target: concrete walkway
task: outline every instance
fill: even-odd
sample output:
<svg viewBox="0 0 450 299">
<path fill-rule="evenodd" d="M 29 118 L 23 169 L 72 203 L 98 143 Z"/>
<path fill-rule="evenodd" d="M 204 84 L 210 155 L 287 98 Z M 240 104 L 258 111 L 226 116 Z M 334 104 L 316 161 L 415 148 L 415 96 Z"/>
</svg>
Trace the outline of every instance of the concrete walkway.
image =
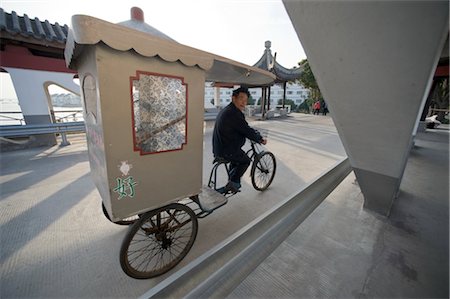
<svg viewBox="0 0 450 299">
<path fill-rule="evenodd" d="M 449 294 L 449 131 L 429 130 L 425 133 L 419 134 L 410 156 L 401 186 L 400 194 L 393 207 L 389 218 L 382 217 L 362 209 L 363 197 L 352 173 L 295 232 L 231 294 L 228 298 L 448 298 Z"/>
<path fill-rule="evenodd" d="M 436 294 L 448 294 L 448 131 L 435 130 L 419 136 L 406 171 L 401 193 L 390 218 L 383 218 L 362 210 L 362 196 L 352 174 L 327 199 L 269 258 L 229 296 L 234 298 L 263 297 L 392 297 L 416 294 L 420 297 L 432 297 Z M 101 199 L 90 178 L 84 135 L 69 136 L 71 146 L 25 150 L 1 154 L 0 203 L 1 250 L 0 257 L 0 298 L 101 298 L 137 298 L 169 274 L 149 280 L 135 280 L 125 275 L 120 268 L 119 259 L 120 245 L 128 228 L 111 223 L 101 214 Z M 287 118 L 252 123 L 256 127 L 269 129 L 267 148 L 276 155 L 278 164 L 276 177 L 271 187 L 263 193 L 253 190 L 248 175 L 245 176 L 242 192 L 230 199 L 229 203 L 199 222 L 199 233 L 190 254 L 173 270 L 179 269 L 250 222 L 275 204 L 303 187 L 346 155 L 330 117 L 298 114 Z M 211 167 L 211 127 L 206 127 L 205 134 L 203 176 L 205 183 Z"/>
</svg>

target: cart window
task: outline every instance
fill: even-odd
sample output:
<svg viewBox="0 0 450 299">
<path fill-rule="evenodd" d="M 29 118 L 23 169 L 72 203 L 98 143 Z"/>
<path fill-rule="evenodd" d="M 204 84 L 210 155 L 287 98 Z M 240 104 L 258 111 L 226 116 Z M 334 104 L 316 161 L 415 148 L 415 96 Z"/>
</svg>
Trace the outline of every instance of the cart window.
<svg viewBox="0 0 450 299">
<path fill-rule="evenodd" d="M 134 125 L 134 146 L 135 150 L 139 150 L 141 154 L 145 154 L 176 150 L 180 150 L 186 142 L 186 90 L 187 86 L 183 82 L 182 78 L 166 76 L 148 73 L 138 72 L 136 77 L 131 77 Z"/>
</svg>

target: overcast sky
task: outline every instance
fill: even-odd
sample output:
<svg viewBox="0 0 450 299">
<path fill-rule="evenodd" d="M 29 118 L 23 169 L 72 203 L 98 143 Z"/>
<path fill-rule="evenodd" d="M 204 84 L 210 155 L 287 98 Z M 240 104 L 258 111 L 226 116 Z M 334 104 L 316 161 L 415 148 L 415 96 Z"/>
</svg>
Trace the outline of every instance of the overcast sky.
<svg viewBox="0 0 450 299">
<path fill-rule="evenodd" d="M 0 0 L 1 8 L 8 13 L 14 11 L 20 16 L 27 14 L 30 19 L 38 18 L 42 21 L 48 20 L 48 22 L 71 25 L 71 16 L 77 14 L 85 14 L 114 23 L 121 22 L 130 19 L 130 7 L 139 6 L 144 12 L 145 22 L 166 34 L 180 43 L 245 63 L 251 65 L 257 62 L 264 52 L 264 42 L 269 39 L 272 43 L 272 53 L 277 52 L 277 62 L 288 68 L 296 66 L 298 62 L 306 57 L 281 0 L 131 0 L 119 1 L 85 0 L 66 1 L 62 0 Z M 8 82 L 2 79 L 2 98 L 6 90 Z"/>
</svg>

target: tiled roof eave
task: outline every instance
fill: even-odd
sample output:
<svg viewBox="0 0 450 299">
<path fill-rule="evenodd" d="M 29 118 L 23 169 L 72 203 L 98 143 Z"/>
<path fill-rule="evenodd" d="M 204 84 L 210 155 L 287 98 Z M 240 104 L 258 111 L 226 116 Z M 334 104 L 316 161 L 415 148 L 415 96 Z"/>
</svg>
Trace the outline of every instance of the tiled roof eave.
<svg viewBox="0 0 450 299">
<path fill-rule="evenodd" d="M 63 49 L 65 48 L 65 41 L 52 41 L 47 39 L 37 38 L 33 36 L 28 36 L 20 34 L 12 34 L 8 32 L 4 31 L 2 31 L 0 37 L 3 40 L 8 40 L 16 42 L 20 42 L 43 46 L 48 47 Z"/>
<path fill-rule="evenodd" d="M 52 24 L 47 20 L 42 22 L 37 18 L 31 19 L 25 14 L 22 16 L 18 16 L 16 12 L 7 13 L 0 7 L 0 31 L 2 39 L 18 40 L 19 41 L 49 46 L 54 45 L 58 48 L 64 47 L 67 36 L 68 26 L 66 25 L 61 26 L 58 23 Z"/>
</svg>

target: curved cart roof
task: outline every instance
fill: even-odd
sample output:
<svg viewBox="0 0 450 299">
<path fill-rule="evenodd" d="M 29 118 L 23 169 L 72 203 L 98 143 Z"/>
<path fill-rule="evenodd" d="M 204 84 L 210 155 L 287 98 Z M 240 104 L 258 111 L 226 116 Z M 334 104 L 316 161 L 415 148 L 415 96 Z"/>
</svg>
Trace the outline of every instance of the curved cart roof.
<svg viewBox="0 0 450 299">
<path fill-rule="evenodd" d="M 157 56 L 168 62 L 172 62 L 179 61 L 187 66 L 197 66 L 206 71 L 206 81 L 253 85 L 269 85 L 275 80 L 275 76 L 269 72 L 210 53 L 186 46 L 176 42 L 99 19 L 84 15 L 74 15 L 72 18 L 72 26 L 69 30 L 66 44 L 65 53 L 66 64 L 69 68 L 73 68 L 73 62 L 81 52 L 84 45 L 94 45 L 102 42 L 113 49 L 121 51 L 126 51 L 133 50 L 140 55 L 147 57 L 153 57 Z"/>
</svg>

